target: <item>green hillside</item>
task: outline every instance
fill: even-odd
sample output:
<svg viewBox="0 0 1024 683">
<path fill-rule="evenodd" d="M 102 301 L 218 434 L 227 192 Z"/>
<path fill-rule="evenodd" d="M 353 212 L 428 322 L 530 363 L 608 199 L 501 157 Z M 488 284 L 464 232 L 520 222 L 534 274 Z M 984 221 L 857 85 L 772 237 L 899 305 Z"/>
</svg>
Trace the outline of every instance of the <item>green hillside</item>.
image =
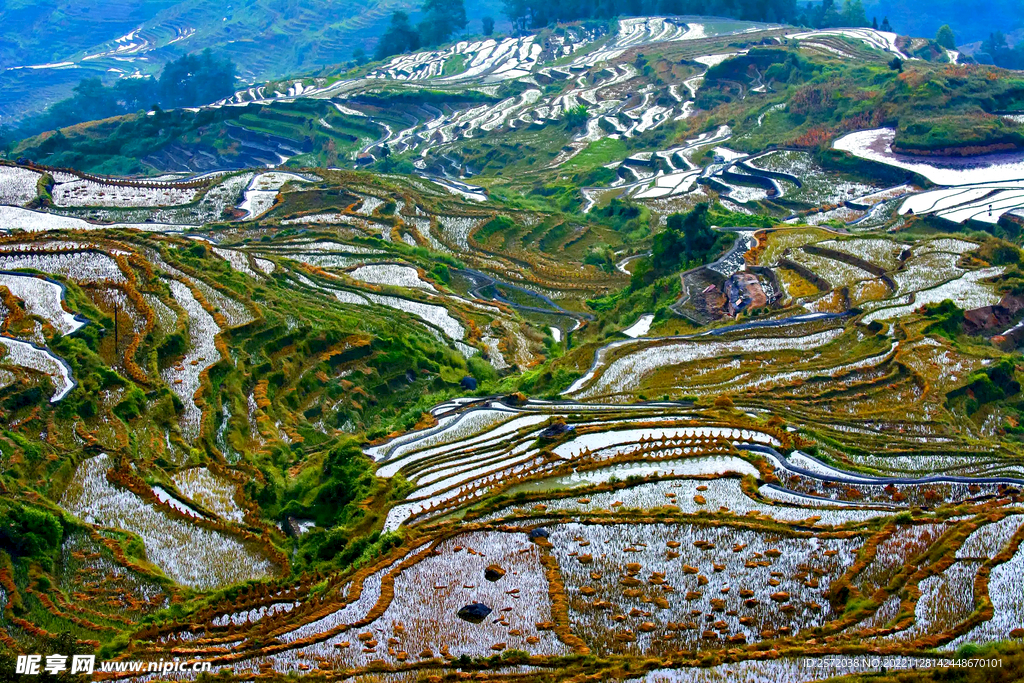
<svg viewBox="0 0 1024 683">
<path fill-rule="evenodd" d="M 14 0 L 0 5 L 0 21 L 4 35 L 0 45 L 0 116 L 5 121 L 33 113 L 70 94 L 70 89 L 84 77 L 100 76 L 107 80 L 132 73 L 157 74 L 163 64 L 189 52 L 198 52 L 208 47 L 237 62 L 243 80 L 261 80 L 314 70 L 351 59 L 354 51 L 361 47 L 370 52 L 394 9 L 416 11 L 420 4 L 411 0 L 249 0 L 225 4 L 200 0 L 88 0 L 79 3 L 66 0 L 42 4 Z M 486 14 L 501 18 L 500 1 L 490 0 L 470 7 L 471 30 L 479 31 L 479 19 Z M 59 64 L 73 61 L 74 67 L 10 70 L 14 67 Z"/>
</svg>

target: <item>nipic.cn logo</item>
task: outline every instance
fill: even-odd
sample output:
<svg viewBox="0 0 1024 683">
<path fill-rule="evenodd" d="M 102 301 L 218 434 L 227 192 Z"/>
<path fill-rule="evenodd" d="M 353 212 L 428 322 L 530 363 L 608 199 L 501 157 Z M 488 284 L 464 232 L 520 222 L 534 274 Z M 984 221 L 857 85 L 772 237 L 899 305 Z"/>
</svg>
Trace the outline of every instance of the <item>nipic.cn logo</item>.
<svg viewBox="0 0 1024 683">
<path fill-rule="evenodd" d="M 16 662 L 16 674 L 37 675 L 41 673 L 57 674 L 69 671 L 73 674 L 93 674 L 95 666 L 95 655 L 74 655 L 70 657 L 70 670 L 69 666 L 69 657 L 65 655 L 55 654 L 45 656 L 45 663 L 43 655 L 18 655 Z"/>
<path fill-rule="evenodd" d="M 93 674 L 96 669 L 96 660 L 94 655 L 74 655 L 70 657 L 58 654 L 46 655 L 31 654 L 33 655 L 18 655 L 16 662 L 16 674 L 31 675 L 68 673 L 75 674 Z M 173 660 L 161 660 L 146 662 L 138 660 L 119 660 L 99 662 L 99 671 L 103 673 L 122 673 L 126 672 L 167 673 L 182 671 L 211 671 L 211 663 L 207 661 Z"/>
</svg>

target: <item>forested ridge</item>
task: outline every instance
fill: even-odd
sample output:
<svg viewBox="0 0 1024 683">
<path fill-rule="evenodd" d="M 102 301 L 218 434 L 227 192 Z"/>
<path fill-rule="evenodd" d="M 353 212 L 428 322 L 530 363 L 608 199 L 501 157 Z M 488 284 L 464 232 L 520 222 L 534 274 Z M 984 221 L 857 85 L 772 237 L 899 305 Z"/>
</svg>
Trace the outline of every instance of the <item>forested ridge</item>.
<svg viewBox="0 0 1024 683">
<path fill-rule="evenodd" d="M 171 108 L 204 105 L 233 93 L 236 80 L 236 66 L 230 59 L 217 57 L 208 49 L 199 54 L 188 54 L 166 65 L 158 77 L 121 78 L 109 87 L 98 77 L 84 79 L 75 87 L 73 96 L 54 104 L 41 115 L 25 122 L 16 133 L 19 138 L 43 131 L 54 130 L 82 122 L 157 108 Z"/>
</svg>

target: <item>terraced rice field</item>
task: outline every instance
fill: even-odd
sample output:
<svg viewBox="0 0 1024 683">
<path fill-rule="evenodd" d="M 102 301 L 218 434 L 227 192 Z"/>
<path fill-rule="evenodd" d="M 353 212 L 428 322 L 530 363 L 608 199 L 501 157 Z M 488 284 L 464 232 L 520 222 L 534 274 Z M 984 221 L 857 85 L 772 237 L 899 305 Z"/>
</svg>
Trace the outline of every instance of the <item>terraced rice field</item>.
<svg viewBox="0 0 1024 683">
<path fill-rule="evenodd" d="M 22 301 L 26 315 L 37 317 L 50 326 L 60 335 L 70 335 L 85 325 L 84 321 L 78 320 L 75 315 L 64 310 L 62 303 L 63 289 L 58 283 L 28 275 L 0 274 L 0 285 L 6 288 L 11 296 Z"/>
<path fill-rule="evenodd" d="M 53 393 L 49 399 L 52 404 L 58 402 L 74 389 L 75 383 L 70 371 L 64 361 L 49 351 L 30 342 L 0 336 L 0 346 L 4 347 L 5 353 L 0 359 L 3 365 L 15 368 L 21 368 L 40 373 L 48 377 L 53 388 Z"/>
<path fill-rule="evenodd" d="M 209 313 L 204 309 L 189 288 L 175 279 L 167 282 L 175 301 L 186 313 L 188 321 L 188 335 L 189 352 L 177 363 L 163 370 L 160 374 L 186 407 L 181 419 L 182 434 L 189 440 L 198 436 L 203 412 L 195 401 L 195 395 L 200 386 L 201 374 L 220 358 L 220 352 L 216 347 L 215 336 L 220 332 L 220 328 Z"/>
<path fill-rule="evenodd" d="M 202 589 L 270 575 L 275 569 L 270 562 L 249 550 L 239 541 L 224 534 L 188 524 L 159 510 L 151 503 L 140 498 L 132 492 L 118 489 L 107 480 L 106 472 L 113 464 L 105 454 L 83 461 L 75 486 L 67 491 L 60 503 L 70 512 L 96 524 L 130 531 L 141 537 L 151 560 L 167 575 L 182 584 Z M 180 552 L 184 547 L 190 548 L 188 555 Z"/>
<path fill-rule="evenodd" d="M 895 130 L 883 128 L 852 133 L 835 141 L 834 148 L 848 151 L 856 156 L 918 173 L 937 185 L 963 187 L 978 184 L 1019 180 L 1024 170 L 1024 162 L 1016 155 L 990 156 L 984 159 L 966 157 L 941 159 L 933 164 L 916 158 L 893 153 L 891 147 L 895 134 Z"/>
<path fill-rule="evenodd" d="M 692 17 L 632 17 L 466 40 L 318 75 L 250 86 L 196 111 L 175 111 L 233 130 L 207 150 L 209 130 L 175 142 L 145 163 L 252 152 L 251 163 L 143 178 L 100 177 L 22 163 L 0 163 L 0 451 L 3 457 L 1 527 L 35 540 L 37 550 L 0 546 L 0 650 L 36 651 L 58 634 L 117 660 L 187 658 L 207 661 L 226 679 L 439 680 L 804 681 L 876 670 L 878 657 L 915 657 L 920 671 L 995 644 L 1010 658 L 1024 637 L 1019 581 L 1024 537 L 1021 372 L 1024 256 L 1018 246 L 1024 175 L 1020 153 L 959 157 L 900 155 L 897 132 L 843 108 L 919 78 L 979 80 L 987 68 L 917 60 L 931 45 L 868 29 L 802 30 L 768 24 Z M 143 27 L 104 47 L 95 59 L 144 55 L 164 38 Z M 902 75 L 885 66 L 894 56 L 906 60 Z"/>
<path fill-rule="evenodd" d="M 0 170 L 0 203 L 6 205 L 21 206 L 35 199 L 38 193 L 37 185 L 41 176 L 36 172 L 23 168 L 3 166 Z"/>
<path fill-rule="evenodd" d="M 212 472 L 206 468 L 193 468 L 179 472 L 174 479 L 174 483 L 184 496 L 223 518 L 241 524 L 244 520 L 244 512 L 235 501 L 237 485 L 229 480 Z"/>
<path fill-rule="evenodd" d="M 912 520 L 902 513 L 909 506 L 819 503 L 804 495 L 746 484 L 817 468 L 827 479 L 833 471 L 807 456 L 764 460 L 759 451 L 739 448 L 745 443 L 772 450 L 792 442 L 792 433 L 743 417 L 744 426 L 707 426 L 707 417 L 673 404 L 629 406 L 533 402 L 518 407 L 494 401 L 483 406 L 450 404 L 436 407 L 438 425 L 372 448 L 367 453 L 385 464 L 379 471 L 389 477 L 400 472 L 423 485 L 457 470 L 462 457 L 473 482 L 515 494 L 515 504 L 494 502 L 466 511 L 477 494 L 453 500 L 432 514 L 401 522 L 422 529 L 414 544 L 358 571 L 349 582 L 329 581 L 325 601 L 314 610 L 291 608 L 292 602 L 262 606 L 234 625 L 241 639 L 235 669 L 267 662 L 278 672 L 303 671 L 311 664 L 321 667 L 397 666 L 417 662 L 427 665 L 516 649 L 536 658 L 584 651 L 603 657 L 673 656 L 680 652 L 707 652 L 795 644 L 841 620 L 830 599 L 839 585 L 890 590 L 910 579 L 919 587 L 912 618 L 895 630 L 883 628 L 897 616 L 877 594 L 856 628 L 835 631 L 838 642 L 854 642 L 865 629 L 877 639 L 906 646 L 937 633 L 962 632 L 972 609 L 970 584 L 984 560 L 1019 540 L 1015 516 L 986 524 L 984 506 L 974 506 L 974 513 Z M 475 465 L 488 458 L 511 465 L 544 425 L 569 424 L 568 429 L 546 430 L 556 460 L 495 480 Z M 906 558 L 921 555 L 964 528 L 956 563 L 925 577 L 907 577 Z M 278 632 L 281 647 L 268 661 L 247 632 Z M 216 615 L 190 644 L 210 648 L 229 617 Z M 463 526 L 452 528 L 440 510 L 458 511 Z M 1016 624 L 1013 610 L 1000 602 L 1000 618 Z M 853 562 L 869 547 L 868 563 Z M 686 428 L 657 426 L 668 423 L 695 425 Z M 889 518 L 883 527 L 866 523 Z M 164 646 L 182 641 L 180 632 Z M 407 495 L 420 498 L 422 487 Z"/>
<path fill-rule="evenodd" d="M 467 659 L 522 652 L 529 663 L 586 652 L 612 664 L 647 656 L 668 660 L 730 652 L 752 657 L 764 648 L 804 654 L 807 640 L 827 631 L 835 648 L 868 646 L 908 653 L 967 642 L 989 642 L 1020 626 L 1009 577 L 1019 558 L 1019 471 L 1008 448 L 979 448 L 1006 416 L 996 405 L 978 423 L 955 416 L 956 389 L 993 366 L 999 351 L 949 343 L 924 331 L 921 306 L 951 300 L 968 310 L 1001 304 L 1008 267 L 981 261 L 984 238 L 840 231 L 834 222 L 737 230 L 733 250 L 695 270 L 724 292 L 727 280 L 751 273 L 766 292 L 782 291 L 764 313 L 665 336 L 659 330 L 679 330 L 675 315 L 642 308 L 594 337 L 587 330 L 596 319 L 556 304 L 556 281 L 595 293 L 615 279 L 594 269 L 569 276 L 557 260 L 487 234 L 491 215 L 460 195 L 418 195 L 391 209 L 363 186 L 326 210 L 305 203 L 335 178 L 268 172 L 225 179 L 250 197 L 237 228 L 186 237 L 159 233 L 51 232 L 73 218 L 0 244 L 8 336 L 0 336 L 5 388 L 49 381 L 48 401 L 58 406 L 76 391 L 75 357 L 60 337 L 80 337 L 86 318 L 119 314 L 125 320 L 95 348 L 122 375 L 164 386 L 166 416 L 127 434 L 134 398 L 117 382 L 100 389 L 89 437 L 107 447 L 71 468 L 58 501 L 91 528 L 130 534 L 146 552 L 138 571 L 199 591 L 284 575 L 273 589 L 248 588 L 236 605 L 204 606 L 144 633 L 136 647 L 159 653 L 185 647 L 236 671 L 306 672 L 312 669 L 439 669 Z M 362 444 L 360 459 L 390 498 L 377 504 L 375 527 L 388 540 L 354 564 L 312 580 L 289 576 L 283 546 L 324 538 L 326 524 L 296 502 L 274 523 L 262 517 L 248 462 L 252 452 L 291 453 L 352 431 L 360 412 L 407 387 L 455 386 L 485 365 L 502 382 L 549 356 L 572 369 L 542 401 L 515 394 L 450 398 Z M 751 158 L 726 146 L 731 130 L 718 127 L 665 152 L 634 155 L 612 165 L 637 201 L 669 201 L 709 190 L 698 180 L 731 167 L 740 178 L 749 166 L 800 178 L 801 186 L 774 179 L 785 194 L 811 203 L 856 200 L 870 206 L 915 190 L 840 181 L 795 152 Z M 355 316 L 346 334 L 300 336 L 313 328 L 296 316 Z M 548 234 L 553 224 L 525 211 L 510 211 L 513 235 Z M 398 328 L 406 345 L 381 366 L 374 345 Z M 139 469 L 122 445 L 142 438 L 160 457 Z M 158 593 L 137 582 L 131 615 L 154 608 Z M 585 340 L 572 359 L 550 352 L 571 331 Z M 975 616 L 982 575 L 994 606 L 990 620 Z M 466 262 L 424 259 L 418 245 L 435 244 Z M 426 344 L 431 352 L 396 374 L 392 364 Z M 355 381 L 389 372 L 371 394 Z M 252 371 L 256 349 L 275 372 Z M 326 471 L 297 466 L 294 483 Z M 69 359 L 26 341 L 53 342 Z M 284 288 L 290 304 L 266 305 Z M 186 559 L 175 551 L 186 544 L 197 551 Z M 90 314 L 74 317 L 70 301 Z"/>
<path fill-rule="evenodd" d="M 53 190 L 54 203 L 61 207 L 91 207 L 95 206 L 126 207 L 170 206 L 190 203 L 196 197 L 196 189 L 171 187 L 164 188 L 123 186 L 101 183 L 90 180 L 76 180 L 56 184 Z"/>
</svg>

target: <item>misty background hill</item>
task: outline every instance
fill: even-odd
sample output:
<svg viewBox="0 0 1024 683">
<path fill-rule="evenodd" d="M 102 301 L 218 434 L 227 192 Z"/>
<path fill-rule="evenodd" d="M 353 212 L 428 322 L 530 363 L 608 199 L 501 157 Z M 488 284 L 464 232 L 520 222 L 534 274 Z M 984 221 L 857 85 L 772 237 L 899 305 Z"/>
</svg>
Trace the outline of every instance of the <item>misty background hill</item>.
<svg viewBox="0 0 1024 683">
<path fill-rule="evenodd" d="M 1008 33 L 1024 25 L 1024 0 L 932 0 L 925 2 L 918 0 L 865 0 L 864 5 L 868 17 L 877 16 L 880 22 L 887 15 L 894 29 L 901 34 L 919 37 L 933 37 L 942 25 L 949 24 L 953 29 L 959 44 L 982 41 L 992 32 L 999 30 Z"/>
<path fill-rule="evenodd" d="M 416 21 L 420 0 L 231 0 L 223 4 L 202 0 L 55 0 L 46 4 L 27 0 L 5 0 L 0 7 L 0 124 L 9 124 L 26 116 L 37 114 L 53 103 L 66 98 L 83 79 L 99 77 L 108 85 L 126 76 L 158 75 L 165 65 L 187 54 L 212 48 L 218 57 L 233 61 L 242 82 L 254 83 L 305 73 L 352 59 L 360 50 L 371 55 L 395 10 L 406 11 Z M 888 19 L 899 34 L 932 38 L 942 24 L 951 24 L 959 44 L 979 43 L 995 30 L 1006 33 L 1012 46 L 1017 30 L 1024 27 L 1024 0 L 993 0 L 989 1 L 935 0 L 924 5 L 916 0 L 862 0 L 867 18 Z M 478 0 L 466 4 L 468 22 L 464 34 L 480 34 L 484 17 L 495 19 L 497 32 L 511 30 L 503 0 Z M 720 10 L 720 3 L 708 2 L 708 10 Z M 797 8 L 820 3 L 795 3 Z"/>
<path fill-rule="evenodd" d="M 249 83 L 297 74 L 351 59 L 357 48 L 371 52 L 394 10 L 405 10 L 415 17 L 420 0 L 231 0 L 222 3 L 205 0 L 55 0 L 46 4 L 27 0 L 3 0 L 0 11 L 0 123 L 39 111 L 65 97 L 82 79 L 100 75 L 106 81 L 129 75 L 157 75 L 165 64 L 184 55 L 212 47 L 219 57 L 231 59 L 237 66 L 240 79 Z M 491 14 L 500 28 L 509 23 L 503 19 L 501 0 L 483 0 L 467 3 L 468 31 L 480 32 L 480 18 Z"/>
</svg>

